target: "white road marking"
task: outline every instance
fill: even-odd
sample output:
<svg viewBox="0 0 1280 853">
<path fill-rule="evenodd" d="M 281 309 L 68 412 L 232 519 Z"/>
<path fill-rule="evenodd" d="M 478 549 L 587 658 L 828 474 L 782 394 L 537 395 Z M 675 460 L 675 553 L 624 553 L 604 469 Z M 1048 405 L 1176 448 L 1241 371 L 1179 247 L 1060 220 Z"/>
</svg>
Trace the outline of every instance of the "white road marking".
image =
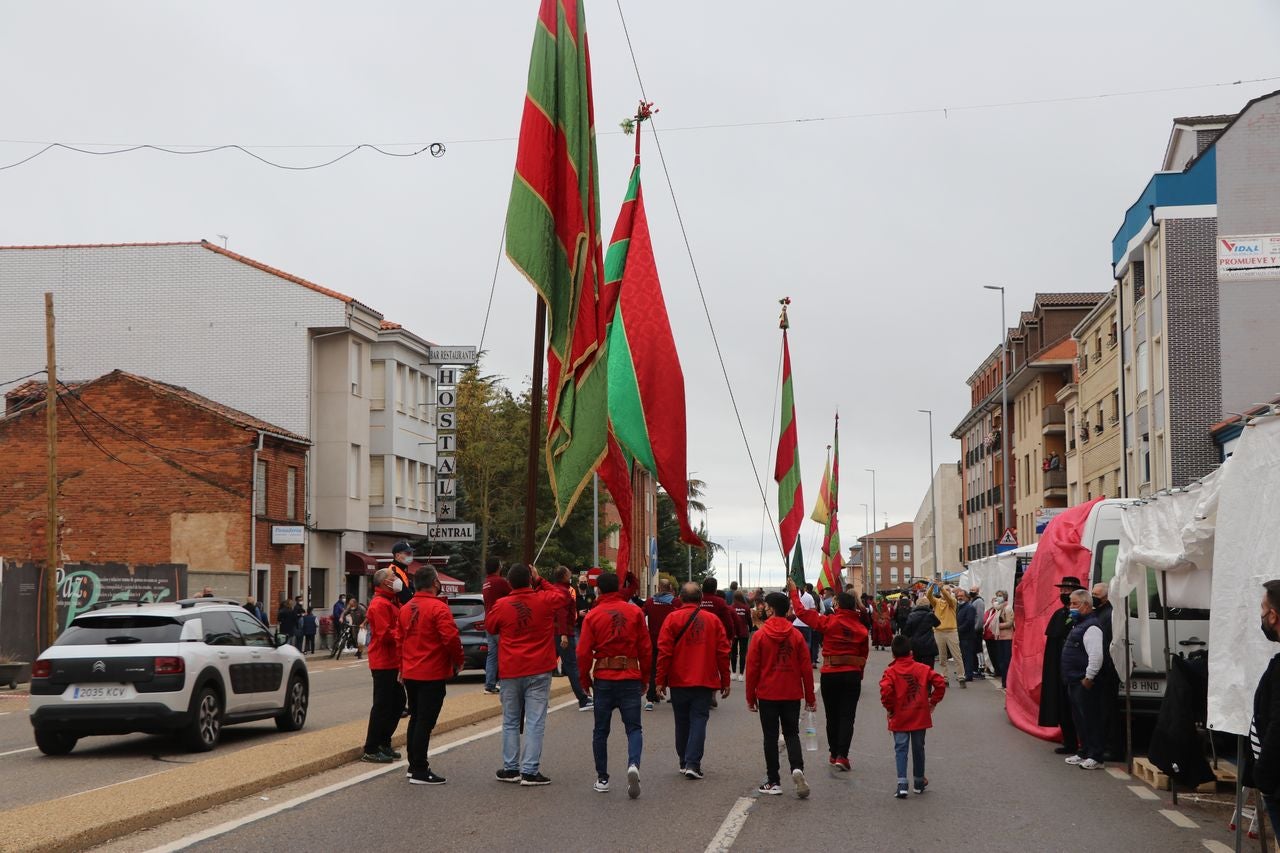
<svg viewBox="0 0 1280 853">
<path fill-rule="evenodd" d="M 151 849 L 146 853 L 174 853 L 190 846 L 216 837 L 327 795 L 395 771 L 401 771 L 407 766 L 407 762 L 402 761 L 377 768 L 267 808 L 244 817 L 234 819 L 163 845 Z M 500 733 L 503 729 L 500 725 L 430 750 L 429 756 L 434 757 L 478 740 Z M 550 707 L 548 714 L 577 704 L 576 698 Z"/>
<path fill-rule="evenodd" d="M 1198 828 L 1197 824 L 1180 811 L 1169 809 L 1162 809 L 1159 813 L 1166 817 L 1175 825 L 1184 828 Z"/>
<path fill-rule="evenodd" d="M 752 798 L 740 797 L 735 803 L 720 826 L 714 837 L 705 849 L 705 853 L 722 853 L 730 850 L 737 836 L 746 822 L 749 810 L 753 803 Z"/>
<path fill-rule="evenodd" d="M 1204 848 L 1212 853 L 1233 853 L 1233 848 L 1217 840 L 1205 839 L 1202 842 Z"/>
<path fill-rule="evenodd" d="M 93 788 L 56 798 L 54 799 L 61 799 L 104 790 L 113 787 L 164 773 L 171 772 L 169 769 L 159 771 L 128 779 Z"/>
<path fill-rule="evenodd" d="M 1121 780 L 1128 780 L 1130 777 L 1128 773 L 1119 768 L 1107 767 L 1106 769 L 1109 774 L 1115 778 Z"/>
<path fill-rule="evenodd" d="M 30 747 L 26 748 L 18 749 L 5 752 L 0 752 L 0 757 L 29 752 L 37 750 L 37 747 Z"/>
<path fill-rule="evenodd" d="M 5 712 L 0 712 L 0 716 L 5 716 L 10 714 L 13 712 L 9 712 L 7 711 Z"/>
<path fill-rule="evenodd" d="M 1161 797 L 1145 785 L 1139 785 L 1137 786 L 1128 786 L 1129 790 L 1138 797 L 1143 800 L 1156 801 Z"/>
</svg>

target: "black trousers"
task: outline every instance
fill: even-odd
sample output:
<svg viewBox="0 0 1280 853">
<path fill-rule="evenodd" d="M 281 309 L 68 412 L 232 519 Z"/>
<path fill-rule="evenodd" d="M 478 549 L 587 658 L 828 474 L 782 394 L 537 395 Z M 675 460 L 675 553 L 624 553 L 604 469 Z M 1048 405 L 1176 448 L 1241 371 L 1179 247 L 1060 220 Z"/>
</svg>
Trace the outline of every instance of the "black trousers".
<svg viewBox="0 0 1280 853">
<path fill-rule="evenodd" d="M 429 768 L 429 747 L 431 734 L 437 722 L 446 694 L 446 684 L 444 680 L 422 681 L 406 679 L 404 684 L 408 699 L 408 707 L 410 712 L 407 736 L 407 752 L 410 772 L 426 772 Z"/>
<path fill-rule="evenodd" d="M 399 671 L 394 669 L 371 670 L 373 681 L 373 695 L 364 747 L 366 753 L 375 752 L 384 747 L 390 748 L 391 739 L 397 726 L 404 707 L 405 693 L 398 680 Z"/>
<path fill-rule="evenodd" d="M 657 643 L 655 641 L 652 646 L 652 654 L 649 684 L 647 688 L 646 701 L 652 703 L 660 702 L 656 688 L 656 678 L 658 655 Z"/>
<path fill-rule="evenodd" d="M 1071 710 L 1079 740 L 1078 754 L 1099 762 L 1103 761 L 1105 739 L 1102 694 L 1096 683 L 1090 688 L 1086 688 L 1082 683 L 1075 682 L 1067 685 L 1071 703 Z"/>
<path fill-rule="evenodd" d="M 780 725 L 786 745 L 789 763 L 792 770 L 803 769 L 803 753 L 798 730 L 801 700 L 776 700 L 758 699 L 757 704 L 763 736 L 763 743 L 768 781 L 776 784 L 780 783 L 779 766 L 778 738 Z"/>
<path fill-rule="evenodd" d="M 855 671 L 822 673 L 820 677 L 820 688 L 826 720 L 826 734 L 831 756 L 837 758 L 848 758 L 862 685 L 863 673 Z"/>
<path fill-rule="evenodd" d="M 1059 695 L 1060 723 L 1063 747 L 1072 752 L 1077 752 L 1082 749 L 1081 743 L 1078 737 L 1076 725 L 1072 708 L 1072 702 L 1067 685 L 1059 679 L 1058 685 Z"/>
<path fill-rule="evenodd" d="M 730 640 L 731 645 L 730 650 L 730 655 L 731 673 L 741 674 L 745 673 L 745 666 L 748 647 L 748 637 L 737 637 Z"/>
</svg>

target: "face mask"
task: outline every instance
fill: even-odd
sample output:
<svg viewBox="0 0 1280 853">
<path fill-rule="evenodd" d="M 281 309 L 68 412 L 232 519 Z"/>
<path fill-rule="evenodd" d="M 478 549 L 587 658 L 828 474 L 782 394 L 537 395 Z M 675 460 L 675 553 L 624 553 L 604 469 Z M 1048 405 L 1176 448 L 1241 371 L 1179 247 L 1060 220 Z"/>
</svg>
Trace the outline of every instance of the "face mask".
<svg viewBox="0 0 1280 853">
<path fill-rule="evenodd" d="M 392 591 L 398 594 L 404 589 L 404 585 L 401 579 L 395 578 L 392 584 Z"/>
<path fill-rule="evenodd" d="M 1060 595 L 1060 602 L 1064 605 L 1068 605 L 1070 601 L 1070 595 L 1065 593 Z"/>
<path fill-rule="evenodd" d="M 1092 596 L 1092 601 L 1094 609 L 1098 609 L 1103 605 L 1103 601 L 1096 596 Z"/>
<path fill-rule="evenodd" d="M 1077 608 L 1071 608 L 1069 611 L 1069 616 L 1073 619 L 1079 618 L 1080 613 Z"/>
<path fill-rule="evenodd" d="M 1262 632 L 1268 641 L 1275 642 L 1280 642 L 1280 631 L 1274 626 L 1269 624 L 1264 618 L 1261 622 L 1261 628 Z"/>
<path fill-rule="evenodd" d="M 1003 604 L 1004 600 L 1004 598 L 1000 596 L 996 596 L 994 600 L 997 605 L 1002 604 Z"/>
</svg>

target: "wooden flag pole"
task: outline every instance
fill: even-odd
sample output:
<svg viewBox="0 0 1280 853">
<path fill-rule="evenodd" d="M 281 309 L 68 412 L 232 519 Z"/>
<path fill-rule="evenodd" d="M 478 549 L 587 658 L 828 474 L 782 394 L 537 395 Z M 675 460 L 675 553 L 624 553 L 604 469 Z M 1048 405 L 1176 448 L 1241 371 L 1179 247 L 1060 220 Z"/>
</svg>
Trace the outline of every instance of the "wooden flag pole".
<svg viewBox="0 0 1280 853">
<path fill-rule="evenodd" d="M 546 307 L 540 295 L 536 295 L 536 304 L 534 344 L 530 406 L 530 420 L 527 465 L 527 484 L 524 522 L 523 551 L 524 562 L 532 567 L 536 551 L 536 518 L 538 466 L 540 447 L 540 424 L 544 385 L 544 346 L 546 319 Z"/>
</svg>

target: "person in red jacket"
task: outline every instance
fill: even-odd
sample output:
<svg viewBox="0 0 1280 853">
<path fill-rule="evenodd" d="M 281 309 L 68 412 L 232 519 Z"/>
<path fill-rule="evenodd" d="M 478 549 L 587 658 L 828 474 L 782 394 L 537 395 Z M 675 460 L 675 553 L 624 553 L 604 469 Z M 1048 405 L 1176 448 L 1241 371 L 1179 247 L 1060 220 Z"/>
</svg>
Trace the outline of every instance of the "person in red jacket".
<svg viewBox="0 0 1280 853">
<path fill-rule="evenodd" d="M 706 730 L 715 691 L 718 686 L 722 699 L 730 696 L 729 641 L 723 624 L 701 608 L 703 593 L 696 583 L 686 583 L 681 591 L 682 606 L 666 619 L 660 632 L 656 682 L 659 697 L 665 697 L 669 685 L 675 724 L 675 743 L 681 773 L 690 779 L 703 779 L 701 763 L 705 749 Z"/>
<path fill-rule="evenodd" d="M 910 639 L 904 635 L 894 636 L 891 646 L 894 659 L 883 675 L 880 682 L 881 701 L 888 714 L 888 728 L 894 735 L 895 755 L 898 781 L 895 797 L 900 799 L 908 797 L 907 757 L 909 745 L 913 760 L 914 789 L 917 794 L 923 794 L 928 784 L 925 774 L 925 731 L 932 726 L 931 712 L 942 700 L 946 691 L 946 679 L 931 667 L 915 661 L 912 656 Z"/>
<path fill-rule="evenodd" d="M 597 588 L 601 595 L 584 618 L 577 650 L 578 666 L 584 691 L 595 693 L 594 712 L 593 750 L 597 779 L 594 787 L 597 792 L 609 792 L 607 746 L 613 709 L 618 708 L 626 733 L 628 749 L 627 779 L 629 798 L 636 799 L 640 793 L 639 770 L 643 741 L 641 718 L 641 696 L 649 680 L 651 661 L 651 642 L 642 610 L 621 596 L 618 575 L 604 572 L 597 580 Z"/>
<path fill-rule="evenodd" d="M 577 700 L 580 711 L 592 710 L 593 705 L 591 697 L 583 688 L 579 669 L 577 649 L 577 602 L 571 585 L 572 574 L 569 568 L 560 564 L 553 572 L 552 577 L 555 585 L 561 592 L 562 602 L 556 612 L 555 619 L 556 651 L 563 671 Z"/>
<path fill-rule="evenodd" d="M 542 749 L 552 676 L 556 661 L 554 628 L 556 611 L 564 604 L 561 590 L 535 574 L 529 566 L 516 563 L 507 573 L 512 593 L 496 603 L 487 618 L 486 629 L 499 636 L 499 673 L 500 695 L 503 712 L 502 750 L 503 766 L 496 774 L 497 780 L 529 786 L 547 785 L 551 782 L 540 770 Z M 521 740 L 521 719 L 523 723 L 523 752 Z"/>
<path fill-rule="evenodd" d="M 438 597 L 438 573 L 434 567 L 426 564 L 413 575 L 415 594 L 400 608 L 399 623 L 401 642 L 401 673 L 410 708 L 407 747 L 410 784 L 443 785 L 446 780 L 430 770 L 428 757 L 430 738 L 446 695 L 446 681 L 454 677 L 463 665 L 464 657 L 458 629 L 447 603 Z"/>
<path fill-rule="evenodd" d="M 830 753 L 829 764 L 842 771 L 850 771 L 849 753 L 862 686 L 863 673 L 869 651 L 869 633 L 858 610 L 857 600 L 851 593 L 843 592 L 835 596 L 833 614 L 825 615 L 804 607 L 794 583 L 789 580 L 787 586 L 791 605 L 797 617 L 813 630 L 823 635 L 822 658 L 820 685 L 826 722 L 826 735 Z"/>
<path fill-rule="evenodd" d="M 486 559 L 485 576 L 482 587 L 482 594 L 486 619 L 497 601 L 510 594 L 511 588 L 507 580 L 501 573 L 501 564 L 498 558 L 490 556 Z M 486 654 L 484 692 L 490 694 L 498 694 L 497 672 L 498 652 L 498 637 L 486 629 L 487 656 Z"/>
<path fill-rule="evenodd" d="M 739 681 L 744 681 L 748 643 L 751 631 L 751 609 L 747 602 L 745 595 L 740 589 L 733 593 L 733 600 L 730 609 L 734 624 L 734 632 L 731 636 L 731 667 L 732 677 Z"/>
<path fill-rule="evenodd" d="M 644 710 L 652 711 L 655 703 L 660 701 L 656 689 L 657 656 L 658 652 L 658 638 L 663 624 L 669 614 L 680 606 L 674 594 L 671 580 L 662 576 L 658 582 L 658 590 L 645 601 L 643 608 L 651 640 L 652 654 L 648 691 Z"/>
<path fill-rule="evenodd" d="M 372 763 L 389 763 L 402 756 L 392 749 L 391 741 L 405 705 L 405 694 L 400 682 L 401 653 L 398 614 L 400 605 L 397 597 L 404 585 L 390 568 L 376 570 L 373 577 L 374 591 L 365 615 L 368 632 L 367 652 L 370 672 L 373 679 L 373 695 L 363 753 L 360 760 Z"/>
<path fill-rule="evenodd" d="M 810 790 L 803 773 L 804 764 L 799 732 L 800 705 L 802 697 L 808 710 L 817 710 L 812 669 L 807 641 L 785 616 L 791 607 L 786 595 L 774 592 L 765 597 L 770 614 L 748 647 L 746 675 L 746 699 L 749 710 L 759 713 L 763 736 L 767 776 L 757 792 L 764 795 L 781 795 L 778 738 L 780 723 L 798 798 L 807 798 Z"/>
</svg>

